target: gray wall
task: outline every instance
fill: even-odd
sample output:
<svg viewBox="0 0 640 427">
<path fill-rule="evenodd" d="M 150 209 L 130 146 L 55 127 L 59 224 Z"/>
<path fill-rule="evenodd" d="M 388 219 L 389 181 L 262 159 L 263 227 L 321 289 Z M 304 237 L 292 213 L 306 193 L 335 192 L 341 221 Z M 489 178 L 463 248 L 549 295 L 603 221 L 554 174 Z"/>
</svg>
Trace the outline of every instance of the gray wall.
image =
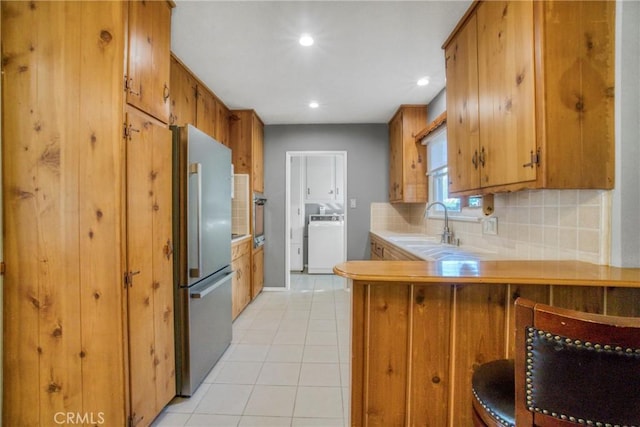
<svg viewBox="0 0 640 427">
<path fill-rule="evenodd" d="M 446 110 L 446 88 L 440 91 L 432 100 L 428 105 L 427 118 L 427 123 L 430 123 L 438 117 L 442 113 Z"/>
<path fill-rule="evenodd" d="M 388 170 L 389 166 L 388 129 L 387 124 L 329 124 L 327 125 L 266 125 L 264 132 L 264 160 L 265 194 L 268 200 L 265 212 L 265 287 L 283 287 L 285 283 L 285 218 L 286 174 L 285 163 L 287 151 L 347 151 L 347 177 L 346 210 L 348 223 L 347 246 L 347 260 L 369 259 L 370 203 L 375 202 L 388 202 Z M 357 208 L 349 208 L 348 200 L 353 198 L 357 199 Z"/>
<path fill-rule="evenodd" d="M 611 264 L 624 267 L 640 267 L 640 227 L 638 227 L 638 214 L 640 210 L 640 84 L 638 77 L 640 73 L 640 12 L 640 2 L 632 1 L 618 1 L 616 8 L 616 84 L 616 122 L 615 126 L 616 142 L 616 187 L 613 193 L 612 206 L 612 215 Z"/>
</svg>

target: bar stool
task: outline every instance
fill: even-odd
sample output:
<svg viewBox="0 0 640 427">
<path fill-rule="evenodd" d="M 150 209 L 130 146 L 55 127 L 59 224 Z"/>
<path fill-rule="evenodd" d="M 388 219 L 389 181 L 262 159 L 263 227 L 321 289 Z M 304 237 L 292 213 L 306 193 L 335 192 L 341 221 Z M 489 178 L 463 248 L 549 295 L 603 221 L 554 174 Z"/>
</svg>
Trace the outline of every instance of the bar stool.
<svg viewBox="0 0 640 427">
<path fill-rule="evenodd" d="M 481 365 L 474 373 L 472 380 L 473 402 L 473 418 L 475 426 L 571 426 L 575 425 L 598 426 L 640 426 L 640 318 L 617 317 L 593 314 L 558 308 L 520 298 L 515 302 L 516 318 L 516 339 L 515 360 L 498 360 Z"/>
</svg>

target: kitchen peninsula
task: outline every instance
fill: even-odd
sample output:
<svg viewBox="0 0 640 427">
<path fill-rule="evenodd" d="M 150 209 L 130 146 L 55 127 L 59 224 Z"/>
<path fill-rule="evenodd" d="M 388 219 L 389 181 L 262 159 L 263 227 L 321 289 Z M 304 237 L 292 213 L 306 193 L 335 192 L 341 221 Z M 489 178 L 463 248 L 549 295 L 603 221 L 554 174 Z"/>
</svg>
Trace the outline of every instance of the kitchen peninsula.
<svg viewBox="0 0 640 427">
<path fill-rule="evenodd" d="M 477 366 L 490 360 L 513 356 L 514 321 L 513 302 L 520 296 L 557 306 L 612 315 L 640 317 L 640 269 L 615 268 L 576 261 L 490 261 L 452 259 L 436 261 L 351 261 L 335 266 L 334 273 L 351 280 L 352 306 L 351 426 L 378 425 L 471 426 L 471 375 Z"/>
</svg>

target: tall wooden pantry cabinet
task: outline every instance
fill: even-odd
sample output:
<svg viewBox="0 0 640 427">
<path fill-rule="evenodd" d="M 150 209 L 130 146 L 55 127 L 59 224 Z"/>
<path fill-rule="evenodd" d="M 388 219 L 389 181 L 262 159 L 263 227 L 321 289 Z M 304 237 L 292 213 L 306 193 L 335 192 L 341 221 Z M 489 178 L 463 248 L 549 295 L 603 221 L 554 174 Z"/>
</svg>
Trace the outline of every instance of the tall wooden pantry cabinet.
<svg viewBox="0 0 640 427">
<path fill-rule="evenodd" d="M 4 306 L 3 425 L 44 426 L 66 423 L 82 425 L 147 426 L 175 393 L 173 326 L 171 183 L 171 139 L 168 127 L 170 13 L 172 5 L 166 2 L 1 2 L 3 97 L 2 153 L 5 260 Z"/>
</svg>

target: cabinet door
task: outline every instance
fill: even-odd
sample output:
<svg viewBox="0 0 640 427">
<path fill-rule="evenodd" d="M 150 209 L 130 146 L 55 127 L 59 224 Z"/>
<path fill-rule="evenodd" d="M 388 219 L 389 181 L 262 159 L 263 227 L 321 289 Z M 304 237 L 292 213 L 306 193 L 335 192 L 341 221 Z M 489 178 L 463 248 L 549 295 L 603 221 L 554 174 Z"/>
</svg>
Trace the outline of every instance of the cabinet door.
<svg viewBox="0 0 640 427">
<path fill-rule="evenodd" d="M 402 164 L 403 160 L 402 139 L 402 113 L 400 113 L 390 122 L 389 127 L 390 155 L 389 159 L 390 165 L 389 194 L 389 201 L 392 202 L 402 200 L 403 195 L 402 180 Z"/>
<path fill-rule="evenodd" d="M 201 86 L 198 86 L 197 93 L 196 124 L 198 128 L 213 138 L 215 138 L 215 124 L 217 116 L 217 101 L 214 95 L 205 88 Z"/>
<path fill-rule="evenodd" d="M 497 1 L 481 3 L 477 9 L 478 47 L 478 87 L 480 103 L 479 110 L 481 176 L 481 186 L 485 187 L 536 180 L 536 167 L 522 167 L 531 161 L 531 153 L 536 151 L 535 107 L 533 6 L 532 1 Z"/>
<path fill-rule="evenodd" d="M 335 155 L 309 155 L 305 157 L 306 171 L 306 182 L 305 201 L 332 201 L 335 196 Z"/>
<path fill-rule="evenodd" d="M 427 111 L 426 106 L 418 107 L 409 106 L 403 111 L 401 124 L 402 128 L 402 179 L 401 183 L 402 189 L 401 201 L 414 203 L 427 201 L 426 158 L 426 148 L 420 143 L 415 140 L 415 134 L 427 126 Z"/>
<path fill-rule="evenodd" d="M 265 248 L 261 247 L 254 252 L 253 251 L 252 270 L 252 279 L 251 300 L 255 299 L 256 297 L 262 290 L 264 282 L 264 249 Z"/>
<path fill-rule="evenodd" d="M 230 146 L 229 135 L 229 111 L 223 103 L 218 100 L 216 104 L 216 112 L 215 135 L 215 139 L 227 146 Z"/>
<path fill-rule="evenodd" d="M 479 188 L 479 139 L 478 116 L 477 45 L 477 17 L 473 14 L 465 25 L 447 47 L 445 52 L 447 87 L 447 135 L 449 192 L 455 192 Z"/>
<path fill-rule="evenodd" d="M 134 421 L 142 421 L 148 425 L 175 394 L 175 368 L 173 306 L 172 233 L 172 160 L 171 131 L 156 121 L 140 113 L 130 111 L 127 115 L 126 149 L 127 153 L 127 267 L 130 279 L 128 286 L 128 324 L 130 373 L 131 379 L 131 414 Z"/>
<path fill-rule="evenodd" d="M 234 320 L 238 316 L 251 300 L 251 258 L 250 251 L 247 251 L 246 253 L 232 262 L 232 268 L 235 273 L 232 283 L 232 316 Z"/>
<path fill-rule="evenodd" d="M 170 108 L 171 112 L 170 117 L 170 124 L 180 126 L 184 126 L 188 124 L 196 126 L 196 100 L 197 84 L 195 78 L 172 56 L 171 63 L 170 81 L 171 85 Z"/>
<path fill-rule="evenodd" d="M 254 113 L 252 116 L 252 163 L 253 185 L 253 189 L 255 192 L 262 193 L 264 192 L 264 165 L 263 142 L 263 124 Z"/>
<path fill-rule="evenodd" d="M 168 2 L 160 1 L 130 1 L 129 6 L 129 41 L 127 79 L 127 103 L 136 107 L 150 114 L 165 123 L 169 121 L 170 37 L 171 10 Z"/>
<path fill-rule="evenodd" d="M 290 246 L 290 271 L 303 271 L 303 248 L 301 244 L 292 243 Z"/>
</svg>

